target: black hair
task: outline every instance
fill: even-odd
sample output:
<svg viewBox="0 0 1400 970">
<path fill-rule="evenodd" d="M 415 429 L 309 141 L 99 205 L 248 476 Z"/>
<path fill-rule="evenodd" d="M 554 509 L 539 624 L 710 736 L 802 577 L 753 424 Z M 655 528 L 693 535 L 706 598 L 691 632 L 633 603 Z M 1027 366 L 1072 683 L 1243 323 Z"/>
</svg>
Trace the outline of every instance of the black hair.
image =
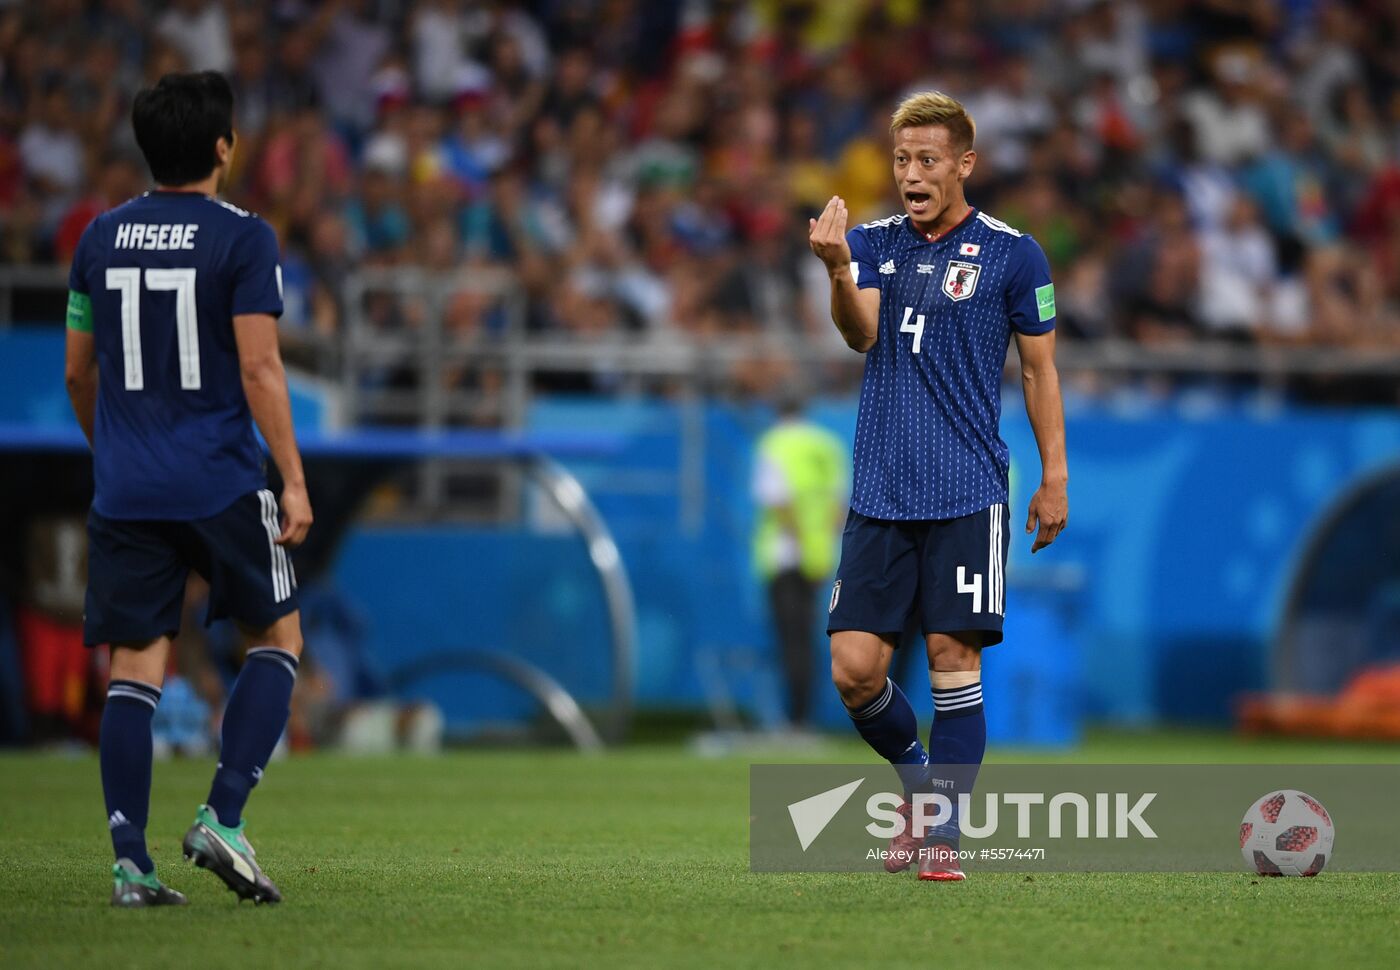
<svg viewBox="0 0 1400 970">
<path fill-rule="evenodd" d="M 165 74 L 154 87 L 141 90 L 133 101 L 132 122 L 135 136 L 156 183 L 165 186 L 183 186 L 206 179 L 219 163 L 215 145 L 221 136 L 233 144 L 233 92 L 226 78 L 216 71 Z"/>
</svg>

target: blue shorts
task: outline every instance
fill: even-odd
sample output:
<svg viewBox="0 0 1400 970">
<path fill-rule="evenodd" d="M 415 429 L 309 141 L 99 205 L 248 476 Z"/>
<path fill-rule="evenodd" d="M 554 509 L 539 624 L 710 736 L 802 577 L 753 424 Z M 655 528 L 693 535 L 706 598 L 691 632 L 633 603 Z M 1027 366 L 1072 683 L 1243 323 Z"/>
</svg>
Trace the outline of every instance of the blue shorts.
<svg viewBox="0 0 1400 970">
<path fill-rule="evenodd" d="M 897 637 L 916 616 L 924 634 L 983 630 L 986 647 L 1001 642 L 1004 610 L 1004 576 L 1009 537 L 1009 511 L 1002 503 L 967 516 L 945 520 L 900 521 L 872 519 L 851 509 L 843 534 L 841 558 L 829 604 L 828 634 L 849 629 Z"/>
<path fill-rule="evenodd" d="M 206 623 L 226 616 L 249 628 L 264 628 L 298 608 L 296 577 L 287 550 L 273 541 L 281 532 L 280 515 L 274 495 L 266 489 L 244 495 L 223 511 L 205 520 L 183 521 L 110 519 L 92 510 L 88 518 L 88 577 L 84 621 L 84 640 L 89 646 L 103 643 L 145 641 L 178 633 L 189 570 L 194 569 L 211 584 Z"/>
</svg>

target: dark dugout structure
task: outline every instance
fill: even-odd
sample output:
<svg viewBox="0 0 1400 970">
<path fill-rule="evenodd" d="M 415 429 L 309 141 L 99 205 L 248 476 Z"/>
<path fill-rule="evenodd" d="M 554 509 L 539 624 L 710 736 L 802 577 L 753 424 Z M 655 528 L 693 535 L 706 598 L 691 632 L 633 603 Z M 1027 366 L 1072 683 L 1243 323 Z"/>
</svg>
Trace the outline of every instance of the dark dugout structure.
<svg viewBox="0 0 1400 970">
<path fill-rule="evenodd" d="M 1365 668 L 1385 664 L 1400 664 L 1400 463 L 1367 476 L 1351 486 L 1321 518 L 1303 550 L 1286 597 L 1274 645 L 1272 685 L 1276 691 L 1333 695 Z"/>
</svg>

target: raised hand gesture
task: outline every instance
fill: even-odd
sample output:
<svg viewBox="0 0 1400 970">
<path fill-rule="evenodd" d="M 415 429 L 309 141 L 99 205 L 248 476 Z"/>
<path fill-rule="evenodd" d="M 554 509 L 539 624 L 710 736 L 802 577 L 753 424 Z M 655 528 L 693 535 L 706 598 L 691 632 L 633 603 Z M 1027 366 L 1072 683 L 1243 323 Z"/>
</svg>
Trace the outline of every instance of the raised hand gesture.
<svg viewBox="0 0 1400 970">
<path fill-rule="evenodd" d="M 822 260 L 830 273 L 848 270 L 851 260 L 851 252 L 846 241 L 847 211 L 844 201 L 838 196 L 833 196 L 817 219 L 809 219 L 809 243 L 813 252 Z"/>
</svg>

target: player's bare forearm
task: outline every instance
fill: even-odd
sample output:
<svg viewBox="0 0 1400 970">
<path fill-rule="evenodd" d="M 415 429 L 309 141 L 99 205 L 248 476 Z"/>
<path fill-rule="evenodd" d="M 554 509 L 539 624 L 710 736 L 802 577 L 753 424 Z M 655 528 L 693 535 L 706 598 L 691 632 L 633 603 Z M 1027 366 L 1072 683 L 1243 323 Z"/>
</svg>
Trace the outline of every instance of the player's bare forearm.
<svg viewBox="0 0 1400 970">
<path fill-rule="evenodd" d="M 93 441 L 95 414 L 99 378 L 92 333 L 71 330 L 67 331 L 65 358 L 65 384 L 74 414 L 90 446 Z"/>
<path fill-rule="evenodd" d="M 282 515 L 282 531 L 277 540 L 279 544 L 295 547 L 303 541 L 312 523 L 312 513 L 301 459 L 295 438 L 290 409 L 290 403 L 284 368 L 279 357 L 262 365 L 243 368 L 243 386 L 253 418 L 268 445 L 271 456 L 283 480 L 283 490 L 280 503 Z"/>
<path fill-rule="evenodd" d="M 283 528 L 277 542 L 295 547 L 303 540 L 312 522 L 312 515 L 301 458 L 295 438 L 285 371 L 278 346 L 276 320 L 266 313 L 235 316 L 234 324 L 243 387 L 252 417 L 263 436 L 284 483 L 281 505 Z"/>
<path fill-rule="evenodd" d="M 831 310 L 833 321 L 848 346 L 860 353 L 865 353 L 875 344 L 878 333 L 879 290 L 875 289 L 859 290 L 848 266 L 831 272 Z"/>
<path fill-rule="evenodd" d="M 833 196 L 819 217 L 809 220 L 809 245 L 826 267 L 831 283 L 831 312 L 833 320 L 847 345 L 861 353 L 868 351 L 875 344 L 878 333 L 879 305 L 879 289 L 860 290 L 851 272 L 851 252 L 846 239 L 847 210 L 841 197 Z"/>
<path fill-rule="evenodd" d="M 305 486 L 305 477 L 291 419 L 290 402 L 284 367 L 279 358 L 259 366 L 244 369 L 242 376 L 243 386 L 253 418 L 268 445 L 271 456 L 286 485 Z"/>
<path fill-rule="evenodd" d="M 1027 533 L 1038 530 L 1031 552 L 1036 552 L 1053 542 L 1067 524 L 1068 512 L 1067 486 L 1068 474 L 1062 401 L 1057 370 L 1054 361 L 1054 331 L 1040 335 L 1018 335 L 1017 340 L 1022 366 L 1022 383 L 1027 413 L 1039 451 L 1042 469 L 1041 483 L 1033 496 L 1028 510 Z"/>
<path fill-rule="evenodd" d="M 76 381 L 70 379 L 67 383 L 68 392 L 74 413 L 91 448 L 93 440 L 96 401 L 98 385 L 95 367 L 90 378 Z"/>
<path fill-rule="evenodd" d="M 1023 388 L 1028 416 L 1036 439 L 1042 466 L 1042 482 L 1067 485 L 1068 475 L 1062 402 L 1057 372 L 1052 362 L 1048 369 L 1033 376 L 1023 372 Z"/>
</svg>

